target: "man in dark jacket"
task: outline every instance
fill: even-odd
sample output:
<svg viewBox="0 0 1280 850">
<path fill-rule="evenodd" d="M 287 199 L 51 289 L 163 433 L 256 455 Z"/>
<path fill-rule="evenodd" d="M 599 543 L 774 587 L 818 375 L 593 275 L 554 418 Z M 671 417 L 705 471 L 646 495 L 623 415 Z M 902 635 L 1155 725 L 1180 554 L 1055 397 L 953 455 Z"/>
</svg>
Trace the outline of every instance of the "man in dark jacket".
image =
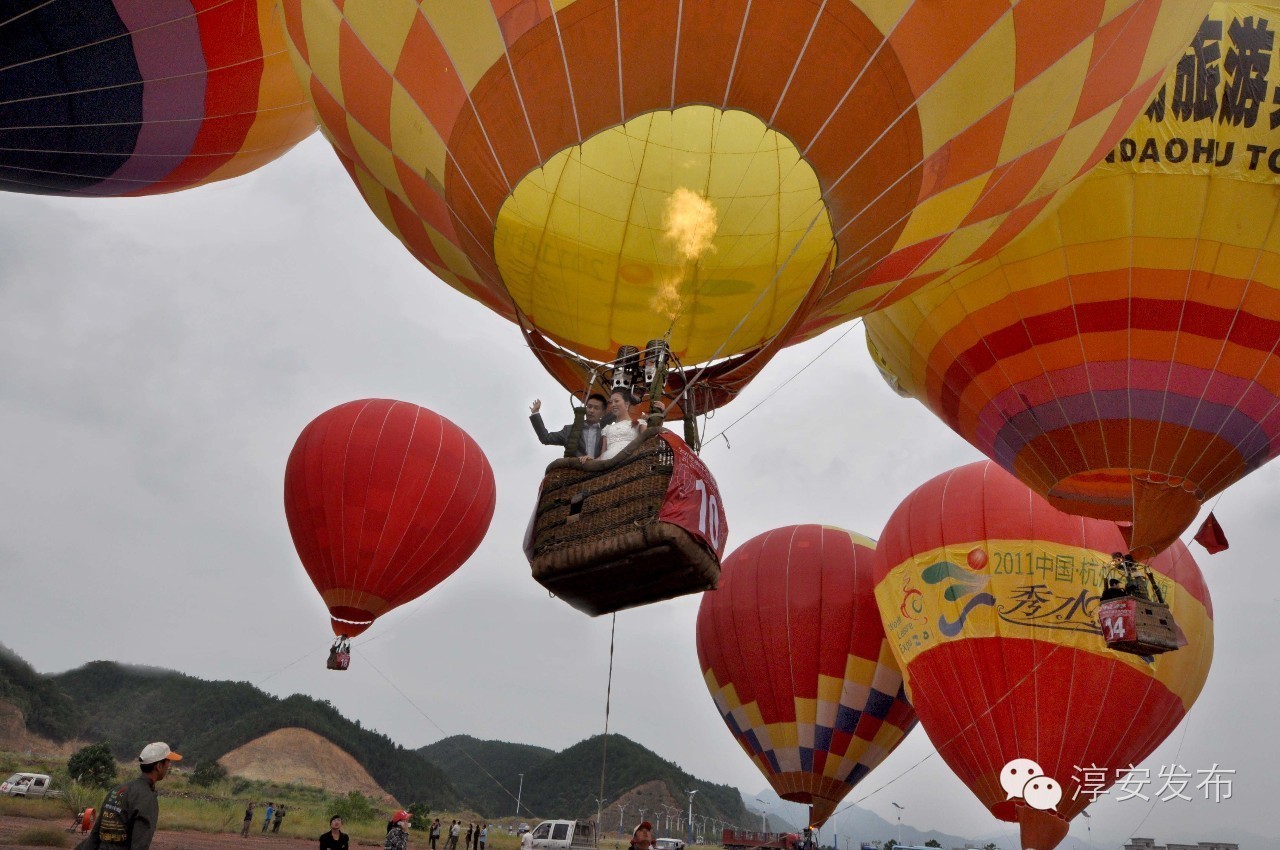
<svg viewBox="0 0 1280 850">
<path fill-rule="evenodd" d="M 110 791 L 102 804 L 99 815 L 89 835 L 80 844 L 76 850 L 148 850 L 158 825 L 159 806 L 155 785 L 167 776 L 171 762 L 180 760 L 182 756 L 173 752 L 165 742 L 155 742 L 144 747 L 139 757 L 141 776 Z"/>
<path fill-rule="evenodd" d="M 612 421 L 613 417 L 604 415 L 607 402 L 604 396 L 598 393 L 591 393 L 585 404 L 585 416 L 577 448 L 576 455 L 581 458 L 593 459 L 599 456 L 601 449 L 600 431 L 602 427 Z M 530 408 L 531 413 L 530 420 L 541 443 L 545 445 L 567 446 L 573 427 L 572 422 L 555 432 L 548 432 L 540 413 L 541 404 L 540 400 L 535 400 Z"/>
</svg>

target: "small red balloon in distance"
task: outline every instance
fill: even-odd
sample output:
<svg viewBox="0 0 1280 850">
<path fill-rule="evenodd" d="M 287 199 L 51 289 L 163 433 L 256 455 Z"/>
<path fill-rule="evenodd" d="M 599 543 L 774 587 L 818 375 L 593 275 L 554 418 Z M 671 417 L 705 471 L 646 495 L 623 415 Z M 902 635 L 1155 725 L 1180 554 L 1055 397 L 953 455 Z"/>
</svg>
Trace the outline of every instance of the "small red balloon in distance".
<svg viewBox="0 0 1280 850">
<path fill-rule="evenodd" d="M 334 634 L 354 636 L 364 631 L 377 617 L 420 596 L 457 570 L 483 541 L 493 515 L 496 495 L 493 471 L 479 446 L 457 425 L 430 410 L 398 400 L 368 399 L 346 403 L 321 414 L 302 431 L 290 455 L 285 472 L 285 511 L 293 541 L 302 562 L 330 612 Z"/>
<path fill-rule="evenodd" d="M 967 562 L 970 568 L 976 571 L 984 569 L 988 562 L 988 556 L 986 552 L 983 548 L 975 548 L 970 550 L 967 556 Z"/>
</svg>

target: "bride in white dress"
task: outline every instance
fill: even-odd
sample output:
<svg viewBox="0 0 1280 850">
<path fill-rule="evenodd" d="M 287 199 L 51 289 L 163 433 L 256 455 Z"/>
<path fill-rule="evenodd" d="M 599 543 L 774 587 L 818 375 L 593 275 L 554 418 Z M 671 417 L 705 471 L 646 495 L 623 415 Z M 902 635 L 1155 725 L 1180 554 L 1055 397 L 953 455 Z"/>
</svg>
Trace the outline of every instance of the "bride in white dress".
<svg viewBox="0 0 1280 850">
<path fill-rule="evenodd" d="M 599 460 L 608 460 L 618 455 L 645 430 L 647 424 L 644 420 L 633 422 L 630 415 L 631 403 L 629 391 L 622 389 L 617 389 L 610 396 L 607 413 L 613 415 L 614 421 L 602 428 L 601 433 L 603 445 Z"/>
</svg>

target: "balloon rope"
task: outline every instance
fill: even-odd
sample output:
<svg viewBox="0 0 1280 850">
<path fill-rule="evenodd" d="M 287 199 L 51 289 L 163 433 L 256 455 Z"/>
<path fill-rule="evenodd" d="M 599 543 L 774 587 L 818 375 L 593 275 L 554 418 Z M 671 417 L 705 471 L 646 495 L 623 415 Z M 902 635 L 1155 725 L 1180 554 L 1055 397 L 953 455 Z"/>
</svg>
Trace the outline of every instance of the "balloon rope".
<svg viewBox="0 0 1280 850">
<path fill-rule="evenodd" d="M 362 662 L 367 664 L 376 672 L 407 702 L 424 718 L 444 736 L 443 740 L 448 740 L 453 747 L 476 766 L 482 773 L 493 781 L 508 797 L 517 802 L 517 818 L 521 807 L 532 817 L 538 820 L 538 816 L 527 807 L 520 804 L 520 798 L 511 792 L 508 788 L 473 757 L 454 741 L 442 727 L 435 721 L 389 677 L 385 674 L 374 664 L 369 656 L 361 653 Z"/>
<path fill-rule="evenodd" d="M 724 428 L 702 443 L 703 448 L 713 440 L 723 437 L 728 446 L 728 439 L 725 433 L 769 400 L 793 380 L 805 371 L 843 339 L 862 322 L 862 317 L 858 317 L 833 341 L 797 371 L 776 387 L 763 399 L 730 423 Z"/>
<path fill-rule="evenodd" d="M 602 759 L 599 789 L 598 806 L 602 806 L 605 798 L 605 780 L 607 760 L 607 747 L 611 697 L 611 689 L 616 629 L 616 612 L 612 614 L 608 674 L 606 692 L 605 719 L 602 746 Z M 596 830 L 598 843 L 601 824 L 597 821 Z"/>
</svg>

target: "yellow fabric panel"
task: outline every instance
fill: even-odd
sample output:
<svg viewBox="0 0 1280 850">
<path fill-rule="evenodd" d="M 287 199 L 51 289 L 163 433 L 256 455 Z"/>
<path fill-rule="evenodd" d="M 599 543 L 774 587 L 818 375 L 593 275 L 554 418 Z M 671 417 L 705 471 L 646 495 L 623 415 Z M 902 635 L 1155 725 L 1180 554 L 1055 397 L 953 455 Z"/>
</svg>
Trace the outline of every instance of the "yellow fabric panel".
<svg viewBox="0 0 1280 850">
<path fill-rule="evenodd" d="M 816 722 L 818 705 L 817 700 L 797 697 L 793 697 L 795 713 L 795 722 L 798 724 L 811 726 Z"/>
<path fill-rule="evenodd" d="M 1070 126 L 1081 91 L 1081 83 L 1087 73 L 1092 52 L 1094 37 L 1085 40 L 1038 76 L 1024 84 L 1014 97 L 1010 118 L 998 162 L 1003 164 L 1036 148 L 1045 142 L 1064 134 Z"/>
<path fill-rule="evenodd" d="M 779 751 L 786 748 L 796 748 L 800 746 L 798 730 L 794 723 L 776 723 L 767 725 L 767 731 L 772 748 L 779 757 L 783 756 Z"/>
<path fill-rule="evenodd" d="M 993 235 L 1008 214 L 1001 214 L 969 225 L 956 231 L 915 270 L 914 275 L 920 275 L 963 267 L 963 263 L 982 245 Z"/>
<path fill-rule="evenodd" d="M 343 6 L 343 15 L 351 25 L 353 31 L 372 56 L 391 74 L 397 68 L 405 39 L 412 23 L 419 13 L 418 4 L 412 0 L 346 0 Z"/>
<path fill-rule="evenodd" d="M 917 0 L 878 0 L 869 4 L 863 0 L 837 0 L 837 2 L 848 2 L 862 11 L 881 33 L 890 34 L 906 12 Z"/>
<path fill-rule="evenodd" d="M 853 655 L 848 655 L 846 663 L 845 680 L 860 685 L 870 686 L 875 676 L 877 666 L 875 660 L 859 658 Z"/>
<path fill-rule="evenodd" d="M 446 157 L 446 147 L 443 139 L 418 107 L 416 103 L 399 82 L 393 82 L 391 97 L 391 140 L 395 154 L 413 173 L 429 175 L 436 185 L 442 185 L 445 179 Z"/>
<path fill-rule="evenodd" d="M 946 233 L 957 228 L 981 197 L 991 177 L 989 172 L 950 188 L 921 201 L 915 208 L 895 246 L 895 250 L 923 242 L 941 233 Z"/>
<path fill-rule="evenodd" d="M 859 533 L 833 526 L 823 526 L 823 527 L 840 531 L 848 536 L 853 541 L 855 545 L 862 546 L 874 550 L 877 544 L 875 540 Z"/>
<path fill-rule="evenodd" d="M 1017 46 L 1012 12 L 1005 14 L 926 92 L 919 96 L 917 103 L 922 125 L 923 157 L 928 157 L 993 110 L 1014 93 L 1015 58 Z"/>
<path fill-rule="evenodd" d="M 453 63 L 466 90 L 470 92 L 488 69 L 504 55 L 505 47 L 492 7 L 488 3 L 462 2 L 455 0 L 422 0 L 421 13 L 427 18 Z"/>
<path fill-rule="evenodd" d="M 462 249 L 434 229 L 428 227 L 428 233 L 431 239 L 432 244 L 446 265 L 456 273 L 471 280 L 480 280 L 480 276 Z"/>
<path fill-rule="evenodd" d="M 1162 71 L 1169 72 L 1174 65 L 1167 60 L 1169 56 L 1179 57 L 1189 41 L 1188 36 L 1194 32 L 1205 16 L 1203 6 L 1195 3 L 1166 3 L 1163 7 L 1154 27 L 1142 65 L 1138 80 L 1145 80 Z M 1269 10 L 1262 7 L 1254 7 L 1263 14 L 1274 14 L 1274 6 Z M 1214 16 L 1218 15 L 1217 9 L 1222 4 L 1215 4 L 1208 13 Z"/>
<path fill-rule="evenodd" d="M 386 190 L 402 199 L 406 199 L 406 193 L 395 166 L 395 154 L 371 134 L 353 117 L 348 114 L 347 121 L 348 133 L 355 148 L 355 155 L 365 170 Z"/>
<path fill-rule="evenodd" d="M 541 330 L 579 350 L 593 350 L 608 358 L 619 343 L 640 345 L 672 328 L 671 347 L 690 363 L 761 344 L 780 330 L 814 282 L 834 245 L 816 176 L 791 143 L 746 112 L 691 106 L 643 115 L 563 151 L 519 182 L 499 213 L 494 240 L 496 259 L 511 297 Z M 697 238 L 691 246 L 680 238 L 691 230 Z"/>
<path fill-rule="evenodd" d="M 836 705 L 840 703 L 845 680 L 820 674 L 818 682 L 817 699 L 821 702 Z"/>
<path fill-rule="evenodd" d="M 1100 634 L 1083 629 L 1096 626 L 1096 620 L 1088 607 L 1066 607 L 1051 628 L 1012 624 L 996 614 L 996 605 L 978 605 L 969 612 L 958 635 L 949 638 L 936 627 L 940 615 L 955 622 L 974 592 L 991 593 L 1007 615 L 1016 605 L 1032 605 L 1025 588 L 1029 581 L 1045 589 L 1037 592 L 1046 600 L 1037 611 L 1067 604 L 1084 590 L 1096 595 L 1102 591 L 1102 568 L 1110 559 L 1109 554 L 1042 540 L 978 540 L 955 543 L 916 555 L 909 561 L 894 565 L 877 586 L 876 595 L 895 654 L 908 681 L 910 661 L 937 645 L 970 637 L 1030 638 L 1046 644 L 1067 646 L 1122 663 L 1158 681 L 1190 707 L 1204 680 L 1189 673 L 1205 664 L 1200 654 L 1212 645 L 1213 623 L 1202 603 L 1157 570 L 1152 569 L 1176 620 L 1188 639 L 1188 647 L 1158 656 L 1151 663 L 1137 656 L 1108 650 Z M 978 545 L 987 551 L 991 559 L 982 571 L 967 570 L 966 587 L 953 602 L 942 595 L 952 582 L 929 583 L 922 578 L 926 568 L 942 563 L 965 564 L 967 553 Z M 914 619 L 901 615 L 899 602 L 906 588 L 922 593 L 923 613 Z"/>
<path fill-rule="evenodd" d="M 1113 122 L 1119 110 L 1119 104 L 1113 104 L 1067 131 L 1063 137 L 1055 154 L 1038 183 L 1028 194 L 1024 202 L 1032 201 L 1057 192 L 1055 200 L 1050 202 L 1050 209 L 1056 208 L 1071 195 L 1070 189 L 1064 189 L 1073 179 L 1083 183 L 1085 178 L 1077 176 L 1083 163 L 1087 163 Z M 1043 211 L 1037 219 L 1042 219 L 1046 216 Z"/>
<path fill-rule="evenodd" d="M 339 67 L 341 12 L 330 3 L 304 3 L 302 8 L 303 28 L 311 74 L 340 105 L 346 103 Z"/>
</svg>

